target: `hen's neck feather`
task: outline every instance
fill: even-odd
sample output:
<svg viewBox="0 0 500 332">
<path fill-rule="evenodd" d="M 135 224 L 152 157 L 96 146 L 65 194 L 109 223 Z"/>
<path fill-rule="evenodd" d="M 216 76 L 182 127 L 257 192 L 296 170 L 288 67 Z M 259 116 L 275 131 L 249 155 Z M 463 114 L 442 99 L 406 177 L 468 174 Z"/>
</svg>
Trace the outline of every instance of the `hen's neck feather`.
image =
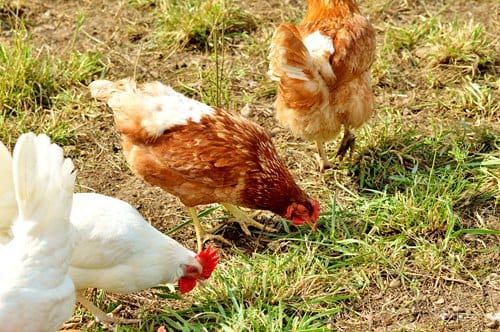
<svg viewBox="0 0 500 332">
<path fill-rule="evenodd" d="M 359 13 L 359 9 L 355 1 L 349 0 L 308 0 L 307 10 L 303 22 L 304 23 L 322 19 L 327 19 L 337 17 L 343 17 L 355 13 Z"/>
</svg>

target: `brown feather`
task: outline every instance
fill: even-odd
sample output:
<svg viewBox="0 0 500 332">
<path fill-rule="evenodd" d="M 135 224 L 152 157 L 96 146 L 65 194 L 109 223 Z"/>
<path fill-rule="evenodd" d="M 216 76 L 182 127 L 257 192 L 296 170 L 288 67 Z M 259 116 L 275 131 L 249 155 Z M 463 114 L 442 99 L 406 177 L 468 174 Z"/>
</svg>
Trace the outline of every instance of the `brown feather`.
<svg viewBox="0 0 500 332">
<path fill-rule="evenodd" d="M 270 137 L 262 127 L 236 113 L 214 108 L 214 113 L 203 115 L 199 122 L 189 120 L 187 124 L 174 126 L 165 130 L 157 136 L 152 136 L 142 126 L 144 118 L 148 113 L 144 111 L 141 102 L 141 94 L 161 94 L 161 90 L 153 83 L 148 83 L 130 90 L 123 95 L 119 88 L 100 98 L 109 102 L 114 98 L 125 98 L 126 102 L 116 102 L 120 107 L 113 109 L 117 126 L 122 136 L 124 151 L 127 160 L 135 173 L 149 183 L 160 187 L 178 197 L 187 206 L 222 202 L 257 209 L 269 210 L 282 216 L 286 214 L 287 207 L 293 203 L 298 203 L 311 208 L 311 200 L 297 185 L 286 167 L 279 157 Z"/>
<path fill-rule="evenodd" d="M 272 41 L 270 57 L 270 71 L 279 74 L 279 84 L 276 102 L 276 117 L 283 125 L 288 127 L 296 134 L 310 140 L 327 141 L 336 137 L 343 126 L 347 128 L 357 128 L 368 120 L 373 110 L 373 97 L 370 82 L 370 67 L 375 58 L 375 31 L 367 19 L 361 14 L 354 0 L 309 0 L 304 20 L 294 30 L 289 23 L 284 23 L 276 31 Z M 326 75 L 320 64 L 303 66 L 303 71 L 310 81 L 293 79 L 275 69 L 277 63 L 307 63 L 302 60 L 305 46 L 302 42 L 304 38 L 317 31 L 332 39 L 335 51 L 325 64 L 330 66 L 334 76 Z M 292 53 L 301 60 L 291 59 Z M 291 33 L 300 43 L 290 37 Z M 279 48 L 287 51 L 277 52 Z M 288 59 L 277 59 L 281 56 Z"/>
</svg>

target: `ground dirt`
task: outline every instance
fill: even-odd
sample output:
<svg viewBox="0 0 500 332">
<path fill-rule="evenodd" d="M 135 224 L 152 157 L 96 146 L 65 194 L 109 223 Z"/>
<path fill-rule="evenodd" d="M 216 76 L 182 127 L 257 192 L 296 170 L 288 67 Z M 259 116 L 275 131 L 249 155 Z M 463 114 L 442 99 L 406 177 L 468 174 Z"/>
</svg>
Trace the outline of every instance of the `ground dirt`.
<svg viewBox="0 0 500 332">
<path fill-rule="evenodd" d="M 40 47 L 48 48 L 53 55 L 66 53 L 75 32 L 75 25 L 80 13 L 85 19 L 74 48 L 83 52 L 94 51 L 104 54 L 102 61 L 107 65 L 106 77 L 113 79 L 134 76 L 139 80 L 158 79 L 167 84 L 177 84 L 188 66 L 200 66 L 209 59 L 200 53 L 183 51 L 166 59 L 160 51 L 147 49 L 148 31 L 153 28 L 153 7 L 131 7 L 126 1 L 90 0 L 66 0 L 38 1 L 25 1 L 18 5 L 18 14 L 25 18 L 34 43 Z M 470 280 L 437 279 L 420 276 L 420 285 L 414 285 L 404 282 L 393 282 L 389 276 L 382 282 L 386 287 L 373 286 L 352 301 L 352 308 L 357 313 L 355 321 L 347 311 L 331 318 L 331 330 L 356 331 L 407 331 L 411 330 L 434 331 L 487 331 L 484 313 L 500 310 L 500 287 L 497 276 L 491 275 L 491 285 Z M 93 191 L 123 199 L 133 205 L 160 231 L 167 232 L 182 221 L 188 220 L 186 211 L 178 199 L 143 182 L 132 174 L 123 157 L 119 136 L 116 132 L 110 110 L 101 104 L 95 103 L 95 109 L 82 115 L 75 142 L 66 148 L 66 154 L 74 159 L 78 172 L 78 191 Z M 340 206 L 345 193 L 336 186 L 337 180 L 319 175 L 316 169 L 313 145 L 293 137 L 284 130 L 273 130 L 277 125 L 272 115 L 272 99 L 259 99 L 254 106 L 251 118 L 271 130 L 280 153 L 302 186 L 313 195 L 327 201 L 329 191 L 337 191 Z M 189 301 L 163 300 L 155 296 L 153 290 L 125 296 L 108 294 L 108 301 L 119 301 L 123 304 L 118 315 L 131 318 L 144 311 L 152 312 L 163 306 L 181 307 L 189 305 Z M 499 16 L 491 14 L 491 1 L 483 5 L 481 0 L 469 11 L 470 1 L 459 1 L 443 10 L 451 17 L 461 12 L 494 28 Z M 288 2 L 257 0 L 248 4 L 248 9 L 273 17 L 267 21 L 277 25 Z M 253 238 L 241 237 L 237 226 L 228 226 L 223 230 L 239 249 L 252 251 L 258 247 L 265 247 L 265 243 L 256 244 L 258 233 Z M 193 227 L 187 226 L 172 234 L 174 238 L 190 248 L 196 248 Z M 386 20 L 403 20 L 405 13 L 387 11 L 372 19 L 381 39 L 383 30 L 379 25 Z M 498 254 L 490 257 L 481 256 L 479 262 L 473 256 L 468 264 L 499 264 Z M 89 316 L 77 315 L 71 321 L 76 328 L 89 324 Z M 301 145 L 300 155 L 285 148 L 291 144 Z M 356 191 L 356 181 L 347 179 L 343 185 Z M 82 83 L 81 94 L 87 94 L 85 86 L 94 78 Z M 233 249 L 225 247 L 222 256 L 230 256 Z M 380 94 L 377 98 L 377 104 L 386 102 Z M 498 223 L 498 218 L 490 214 L 493 223 Z M 329 150 L 335 150 L 335 143 L 330 143 Z M 262 218 L 267 220 L 271 215 L 263 213 Z"/>
</svg>

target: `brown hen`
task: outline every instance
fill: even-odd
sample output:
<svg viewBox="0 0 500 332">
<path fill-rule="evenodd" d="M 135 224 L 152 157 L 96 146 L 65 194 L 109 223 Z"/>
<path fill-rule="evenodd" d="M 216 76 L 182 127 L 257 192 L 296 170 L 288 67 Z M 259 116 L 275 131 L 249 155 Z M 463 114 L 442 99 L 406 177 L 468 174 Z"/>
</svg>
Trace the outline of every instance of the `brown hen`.
<svg viewBox="0 0 500 332">
<path fill-rule="evenodd" d="M 176 196 L 187 206 L 195 227 L 199 252 L 204 241 L 209 238 L 225 239 L 207 233 L 202 229 L 193 206 L 220 202 L 233 214 L 245 233 L 250 235 L 249 226 L 269 231 L 276 231 L 257 222 L 242 212 L 236 205 L 254 209 L 268 210 L 293 221 L 297 225 L 308 223 L 314 230 L 319 213 L 318 202 L 309 198 L 297 185 L 279 156 L 267 132 L 260 126 L 238 114 L 204 104 L 189 98 L 158 82 L 137 85 L 133 80 L 126 79 L 115 82 L 101 80 L 92 82 L 89 87 L 93 97 L 107 102 L 114 112 L 115 121 L 122 138 L 125 156 L 132 170 L 147 182 L 159 187 Z"/>
<path fill-rule="evenodd" d="M 276 30 L 271 43 L 269 74 L 271 78 L 279 82 L 275 107 L 278 121 L 294 133 L 308 140 L 315 141 L 318 149 L 320 170 L 322 171 L 332 166 L 327 157 L 324 148 L 324 143 L 335 138 L 343 126 L 344 134 L 337 155 L 341 160 L 349 148 L 353 150 L 355 138 L 353 131 L 368 120 L 373 110 L 373 96 L 370 81 L 370 67 L 375 58 L 375 32 L 367 18 L 363 16 L 355 2 L 351 0 L 308 0 L 306 14 L 302 22 L 297 27 L 289 23 L 282 23 Z"/>
</svg>

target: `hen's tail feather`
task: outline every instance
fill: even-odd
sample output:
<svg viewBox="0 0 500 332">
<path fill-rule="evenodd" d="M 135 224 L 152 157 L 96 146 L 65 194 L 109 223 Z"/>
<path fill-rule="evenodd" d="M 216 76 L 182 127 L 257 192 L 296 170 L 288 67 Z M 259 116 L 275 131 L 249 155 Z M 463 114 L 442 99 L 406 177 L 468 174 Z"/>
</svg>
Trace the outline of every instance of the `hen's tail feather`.
<svg viewBox="0 0 500 332">
<path fill-rule="evenodd" d="M 6 147 L 0 141 L 0 219 L 0 244 L 8 242 L 10 239 L 10 230 L 13 220 L 17 213 L 17 206 L 15 200 L 15 196 L 12 175 L 12 158 L 10 153 Z"/>
<path fill-rule="evenodd" d="M 325 100 L 327 100 L 327 86 L 334 81 L 334 75 L 328 62 L 321 65 L 314 59 L 305 45 L 302 41 L 300 33 L 296 27 L 290 23 L 282 23 L 275 32 L 272 42 L 271 51 L 269 56 L 270 62 L 268 75 L 274 80 L 279 81 L 279 99 L 283 100 L 288 107 L 297 110 L 309 110 Z"/>
<path fill-rule="evenodd" d="M 122 93 L 126 92 L 133 93 L 135 92 L 137 87 L 135 81 L 131 79 L 127 78 L 114 82 L 107 80 L 98 80 L 94 81 L 89 84 L 89 89 L 92 97 L 98 100 L 102 101 L 107 102 L 117 93 Z"/>
<path fill-rule="evenodd" d="M 187 125 L 190 120 L 198 122 L 201 117 L 214 112 L 212 107 L 185 96 L 160 82 L 154 82 L 138 84 L 132 79 L 123 79 L 115 82 L 100 80 L 90 83 L 89 88 L 91 95 L 97 99 L 107 102 L 108 106 L 113 110 L 116 125 L 121 134 L 131 141 L 143 144 L 151 144 L 167 130 L 178 125 Z"/>
<path fill-rule="evenodd" d="M 278 27 L 273 36 L 269 58 L 270 62 L 268 74 L 272 80 L 279 81 L 284 74 L 291 78 L 306 81 L 313 78 L 311 71 L 313 61 L 306 47 L 301 40 L 300 34 L 296 27 L 290 23 L 283 23 Z"/>
<path fill-rule="evenodd" d="M 54 225 L 54 232 L 63 231 L 59 228 L 69 224 L 69 220 L 75 179 L 74 167 L 71 159 L 64 159 L 62 149 L 55 144 L 51 144 L 49 137 L 43 134 L 37 136 L 32 133 L 22 134 L 18 140 L 14 149 L 12 167 L 15 192 L 19 215 L 14 225 L 14 235 L 18 231 L 32 232 L 41 229 L 46 229 L 50 223 Z"/>
<path fill-rule="evenodd" d="M 100 80 L 94 81 L 89 84 L 89 89 L 92 97 L 98 100 L 106 102 L 113 111 L 114 116 L 117 127 L 120 133 L 136 141 L 145 142 L 154 139 L 159 135 L 156 133 L 152 133 L 144 128 L 144 119 L 151 117 L 151 108 L 157 111 L 156 105 L 149 102 L 155 93 L 148 94 L 143 88 L 138 89 L 135 81 L 127 78 L 114 82 L 106 80 Z"/>
</svg>

